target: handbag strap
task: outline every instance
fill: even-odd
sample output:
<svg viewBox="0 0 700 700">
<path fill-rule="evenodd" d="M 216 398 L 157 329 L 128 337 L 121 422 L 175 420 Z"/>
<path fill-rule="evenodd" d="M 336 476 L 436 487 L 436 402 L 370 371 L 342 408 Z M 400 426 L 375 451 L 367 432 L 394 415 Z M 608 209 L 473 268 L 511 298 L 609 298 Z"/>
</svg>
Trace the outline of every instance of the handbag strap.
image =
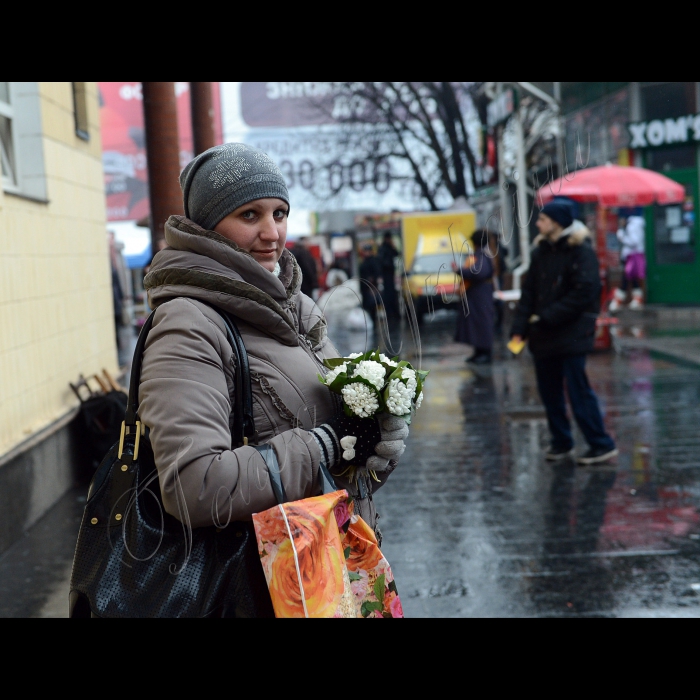
<svg viewBox="0 0 700 700">
<path fill-rule="evenodd" d="M 220 315 L 224 323 L 228 340 L 234 352 L 235 374 L 235 392 L 233 409 L 232 448 L 247 444 L 249 437 L 256 435 L 252 403 L 252 391 L 248 355 L 239 330 L 234 320 L 229 314 L 214 306 L 202 301 Z M 140 419 L 138 413 L 138 393 L 141 374 L 143 353 L 148 335 L 152 326 L 155 313 L 155 309 L 146 320 L 139 334 L 133 355 L 127 407 L 125 415 L 123 433 L 129 435 L 136 431 L 137 423 Z"/>
<path fill-rule="evenodd" d="M 248 355 L 240 332 L 233 318 L 226 312 L 206 302 L 199 300 L 217 312 L 225 323 L 228 341 L 233 349 L 235 360 L 235 384 L 233 412 L 232 449 L 248 443 L 248 438 L 256 435 L 252 403 L 252 389 Z M 138 417 L 138 392 L 141 374 L 143 353 L 155 314 L 155 309 L 146 320 L 139 334 L 134 352 L 132 364 L 127 407 L 123 426 L 122 443 L 125 434 L 130 435 L 134 431 L 138 437 L 140 431 L 137 427 Z M 268 444 L 251 446 L 257 450 L 266 462 L 274 494 L 279 504 L 287 502 L 286 494 L 281 478 L 280 467 L 274 448 Z M 318 479 L 323 495 L 338 490 L 325 463 L 320 461 Z M 138 455 L 135 448 L 133 459 Z"/>
</svg>

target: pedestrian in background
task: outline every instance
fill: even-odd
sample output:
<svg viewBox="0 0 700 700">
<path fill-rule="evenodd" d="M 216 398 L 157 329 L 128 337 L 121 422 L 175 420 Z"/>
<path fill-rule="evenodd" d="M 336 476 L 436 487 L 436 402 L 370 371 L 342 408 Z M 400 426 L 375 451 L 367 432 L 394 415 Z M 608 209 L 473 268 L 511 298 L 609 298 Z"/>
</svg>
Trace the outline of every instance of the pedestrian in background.
<svg viewBox="0 0 700 700">
<path fill-rule="evenodd" d="M 361 262 L 359 266 L 358 272 L 360 280 L 360 288 L 362 299 L 362 307 L 370 316 L 376 326 L 376 321 L 378 297 L 378 287 L 380 275 L 380 268 L 371 243 L 364 243 L 360 249 Z"/>
<path fill-rule="evenodd" d="M 454 262 L 451 267 L 467 283 L 462 306 L 458 312 L 455 342 L 468 344 L 474 347 L 474 353 L 465 361 L 476 364 L 489 364 L 492 360 L 492 350 L 494 335 L 495 310 L 493 292 L 494 265 L 489 249 L 489 230 L 479 229 L 472 234 L 473 255 L 467 256 L 460 267 Z"/>
<path fill-rule="evenodd" d="M 620 256 L 623 268 L 622 286 L 615 290 L 613 299 L 609 307 L 610 312 L 616 312 L 622 304 L 628 304 L 629 294 L 631 289 L 632 298 L 628 305 L 630 309 L 642 309 L 644 301 L 644 287 L 646 276 L 645 238 L 645 221 L 642 216 L 635 214 L 621 220 L 617 235 L 621 245 Z"/>
<path fill-rule="evenodd" d="M 505 273 L 507 270 L 507 263 L 508 249 L 501 240 L 497 232 L 491 231 L 489 234 L 489 253 L 494 266 L 493 286 L 495 291 L 500 291 L 504 289 L 505 283 Z M 504 302 L 499 299 L 494 299 L 495 313 L 495 333 L 498 337 L 502 337 L 502 330 L 504 314 Z"/>
<path fill-rule="evenodd" d="M 298 263 L 302 273 L 301 292 L 314 299 L 314 291 L 319 288 L 318 279 L 318 272 L 316 262 L 313 256 L 307 246 L 307 237 L 300 237 L 292 246 L 290 250 L 296 259 Z"/>
<path fill-rule="evenodd" d="M 599 312 L 601 288 L 598 261 L 592 246 L 588 229 L 579 221 L 575 221 L 567 204 L 553 202 L 543 208 L 536 223 L 540 234 L 535 240 L 530 266 L 524 284 L 511 331 L 511 338 L 517 342 L 527 339 L 534 358 L 539 393 L 546 410 L 552 443 L 546 454 L 548 460 L 555 461 L 567 458 L 575 445 L 567 416 L 564 389 L 565 384 L 574 416 L 589 446 L 588 452 L 577 458 L 578 464 L 592 464 L 606 461 L 618 454 L 614 441 L 605 430 L 598 400 L 589 383 L 585 370 L 586 354 L 593 350 L 596 318 Z"/>
<path fill-rule="evenodd" d="M 396 272 L 396 267 L 395 260 L 400 255 L 394 244 L 392 234 L 388 232 L 384 234 L 383 241 L 378 250 L 377 257 L 381 272 L 381 276 L 383 284 L 382 299 L 387 318 L 390 319 L 395 319 L 399 318 L 399 310 L 398 297 L 395 280 Z"/>
</svg>

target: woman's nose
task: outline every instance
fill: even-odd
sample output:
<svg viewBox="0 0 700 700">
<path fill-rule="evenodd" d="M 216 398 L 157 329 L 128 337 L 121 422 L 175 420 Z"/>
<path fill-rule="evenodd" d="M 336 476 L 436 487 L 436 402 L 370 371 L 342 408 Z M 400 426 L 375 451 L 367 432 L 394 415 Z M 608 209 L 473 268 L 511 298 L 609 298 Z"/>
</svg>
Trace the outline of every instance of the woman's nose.
<svg viewBox="0 0 700 700">
<path fill-rule="evenodd" d="M 265 238 L 267 240 L 276 240 L 280 237 L 277 228 L 277 223 L 272 215 L 264 217 L 264 218 L 261 224 L 260 236 Z"/>
</svg>

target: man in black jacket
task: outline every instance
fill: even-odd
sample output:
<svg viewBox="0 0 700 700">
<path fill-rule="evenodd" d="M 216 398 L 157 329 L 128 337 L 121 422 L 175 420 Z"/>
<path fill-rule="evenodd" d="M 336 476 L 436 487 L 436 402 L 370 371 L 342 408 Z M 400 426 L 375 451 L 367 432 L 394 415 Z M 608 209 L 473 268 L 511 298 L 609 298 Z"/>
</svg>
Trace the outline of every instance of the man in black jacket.
<svg viewBox="0 0 700 700">
<path fill-rule="evenodd" d="M 618 453 L 613 440 L 606 432 L 597 398 L 590 386 L 585 371 L 586 354 L 593 349 L 596 319 L 600 309 L 601 288 L 598 261 L 590 240 L 590 231 L 580 222 L 575 222 L 566 203 L 549 203 L 542 209 L 537 222 L 539 233 L 511 331 L 511 337 L 517 341 L 527 339 L 534 358 L 539 392 L 547 414 L 552 443 L 545 457 L 552 461 L 566 458 L 574 448 L 573 436 L 566 412 L 564 382 L 574 416 L 589 446 L 589 450 L 577 459 L 578 464 L 592 464 L 609 460 Z"/>
</svg>

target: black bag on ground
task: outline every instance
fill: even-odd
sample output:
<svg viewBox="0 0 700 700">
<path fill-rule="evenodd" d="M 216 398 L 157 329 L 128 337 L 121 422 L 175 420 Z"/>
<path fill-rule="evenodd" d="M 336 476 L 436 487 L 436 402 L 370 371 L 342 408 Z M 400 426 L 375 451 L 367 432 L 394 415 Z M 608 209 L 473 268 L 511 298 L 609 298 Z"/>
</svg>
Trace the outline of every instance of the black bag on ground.
<svg viewBox="0 0 700 700">
<path fill-rule="evenodd" d="M 80 412 L 80 419 L 83 427 L 81 443 L 92 466 L 96 468 L 111 446 L 119 439 L 120 431 L 127 405 L 127 395 L 122 391 L 112 390 L 105 394 L 95 394 L 86 399 L 81 401 Z"/>
<path fill-rule="evenodd" d="M 148 435 L 138 416 L 138 391 L 143 350 L 153 319 L 153 312 L 142 328 L 134 353 L 128 402 L 120 440 L 113 445 L 102 461 L 91 483 L 78 537 L 71 578 L 69 616 L 73 618 L 208 617 L 275 617 L 259 556 L 252 522 L 232 522 L 222 528 L 211 527 L 191 528 L 165 512 L 161 498 L 158 476 Z M 241 446 L 254 432 L 250 379 L 247 356 L 241 336 L 233 320 L 217 309 L 226 323 L 228 339 L 234 349 L 236 393 L 234 411 L 232 447 Z M 188 522 L 183 502 L 183 522 Z"/>
</svg>

